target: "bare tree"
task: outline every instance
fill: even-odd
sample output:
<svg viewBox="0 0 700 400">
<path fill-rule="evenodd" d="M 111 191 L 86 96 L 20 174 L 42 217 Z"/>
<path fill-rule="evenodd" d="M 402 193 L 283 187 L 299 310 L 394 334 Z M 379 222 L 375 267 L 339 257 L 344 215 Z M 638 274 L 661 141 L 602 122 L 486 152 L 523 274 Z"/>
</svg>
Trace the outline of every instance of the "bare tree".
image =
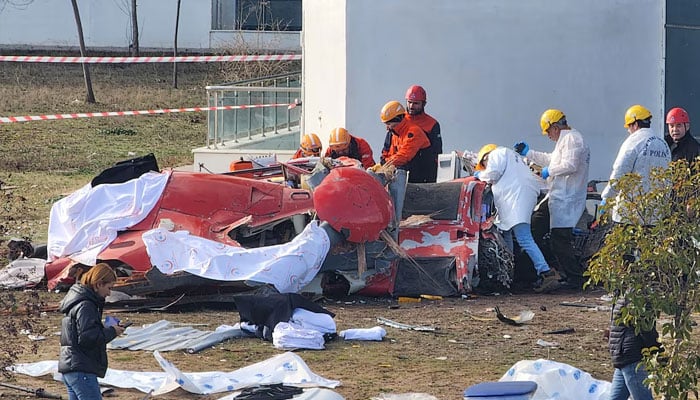
<svg viewBox="0 0 700 400">
<path fill-rule="evenodd" d="M 138 57 L 140 53 L 139 46 L 139 33 L 138 26 L 137 9 L 137 5 L 136 0 L 131 0 L 131 18 L 132 38 L 132 42 L 130 46 L 130 52 L 131 56 Z"/>
<path fill-rule="evenodd" d="M 81 57 L 86 57 L 86 52 L 84 40 L 83 30 L 78 7 L 77 0 L 71 0 L 77 27 L 79 39 Z M 90 74 L 89 66 L 86 62 L 82 64 L 87 94 L 86 97 L 86 103 L 95 103 L 95 97 L 93 92 Z"/>
<path fill-rule="evenodd" d="M 178 47 L 177 43 L 179 26 L 179 19 L 181 7 L 181 0 L 177 0 L 176 17 L 175 25 L 174 40 L 174 49 L 173 56 L 177 58 L 178 52 Z M 177 88 L 178 83 L 177 82 L 178 78 L 177 69 L 177 62 L 173 62 L 173 88 Z"/>
</svg>

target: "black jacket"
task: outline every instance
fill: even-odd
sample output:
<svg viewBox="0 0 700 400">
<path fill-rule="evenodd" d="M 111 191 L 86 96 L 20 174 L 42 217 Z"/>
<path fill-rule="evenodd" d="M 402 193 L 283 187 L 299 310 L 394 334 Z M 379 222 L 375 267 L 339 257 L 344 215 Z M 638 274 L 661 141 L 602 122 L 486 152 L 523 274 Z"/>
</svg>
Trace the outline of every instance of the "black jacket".
<svg viewBox="0 0 700 400">
<path fill-rule="evenodd" d="M 664 138 L 671 150 L 672 156 L 672 161 L 676 161 L 680 159 L 686 159 L 690 164 L 696 157 L 700 156 L 700 144 L 692 135 L 689 129 L 679 143 L 674 143 L 672 138 L 667 134 Z"/>
<path fill-rule="evenodd" d="M 609 349 L 612 359 L 612 363 L 615 368 L 621 368 L 632 363 L 639 362 L 642 358 L 642 349 L 655 346 L 661 349 L 661 345 L 658 341 L 658 333 L 655 328 L 647 332 L 641 332 L 636 336 L 634 327 L 621 324 L 616 324 L 616 320 L 620 318 L 621 314 L 621 309 L 627 305 L 627 301 L 624 296 L 620 296 L 614 305 L 611 316 L 611 321 L 609 341 Z"/>
<path fill-rule="evenodd" d="M 75 372 L 82 372 L 95 374 L 99 377 L 104 377 L 108 366 L 106 344 L 116 337 L 116 331 L 113 327 L 105 328 L 102 323 L 102 313 L 105 300 L 99 296 L 91 288 L 78 284 L 74 284 L 61 302 L 59 310 L 66 315 L 61 322 L 60 351 L 58 369 L 60 373 Z"/>
</svg>

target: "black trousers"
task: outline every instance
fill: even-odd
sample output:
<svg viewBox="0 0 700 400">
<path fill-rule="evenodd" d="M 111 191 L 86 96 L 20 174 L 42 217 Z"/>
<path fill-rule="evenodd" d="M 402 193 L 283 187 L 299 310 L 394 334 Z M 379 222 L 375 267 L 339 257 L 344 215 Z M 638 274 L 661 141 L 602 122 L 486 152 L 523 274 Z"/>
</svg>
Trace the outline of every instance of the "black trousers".
<svg viewBox="0 0 700 400">
<path fill-rule="evenodd" d="M 582 285 L 584 281 L 582 266 L 574 255 L 573 240 L 573 227 L 561 228 L 550 228 L 550 214 L 548 204 L 548 200 L 545 200 L 535 212 L 533 212 L 531 219 L 531 230 L 535 241 L 545 257 L 550 266 L 558 271 L 561 276 L 571 284 L 576 285 Z"/>
</svg>

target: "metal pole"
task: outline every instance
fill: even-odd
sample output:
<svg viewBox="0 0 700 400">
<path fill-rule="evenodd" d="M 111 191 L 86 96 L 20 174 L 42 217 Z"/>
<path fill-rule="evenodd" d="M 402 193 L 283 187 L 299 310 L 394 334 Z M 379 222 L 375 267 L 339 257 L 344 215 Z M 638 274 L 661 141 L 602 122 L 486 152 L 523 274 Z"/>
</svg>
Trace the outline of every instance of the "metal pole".
<svg viewBox="0 0 700 400">
<path fill-rule="evenodd" d="M 274 116 L 274 134 L 278 134 L 278 112 L 277 108 L 273 108 Z M 274 96 L 274 103 L 277 104 L 278 102 L 278 93 L 279 92 L 275 91 Z M 277 84 L 277 79 L 275 79 L 274 82 L 274 87 L 278 87 Z"/>
<path fill-rule="evenodd" d="M 237 115 L 239 110 L 238 109 L 234 109 L 234 139 L 235 143 L 238 143 L 238 115 Z M 235 105 L 240 105 L 238 100 L 239 96 L 238 95 L 238 91 L 234 92 L 235 101 Z"/>
<path fill-rule="evenodd" d="M 251 136 L 252 124 L 252 109 L 249 108 L 248 111 L 248 139 L 251 140 L 252 140 Z M 252 92 L 248 91 L 248 104 L 250 104 L 251 100 L 251 93 Z"/>
</svg>

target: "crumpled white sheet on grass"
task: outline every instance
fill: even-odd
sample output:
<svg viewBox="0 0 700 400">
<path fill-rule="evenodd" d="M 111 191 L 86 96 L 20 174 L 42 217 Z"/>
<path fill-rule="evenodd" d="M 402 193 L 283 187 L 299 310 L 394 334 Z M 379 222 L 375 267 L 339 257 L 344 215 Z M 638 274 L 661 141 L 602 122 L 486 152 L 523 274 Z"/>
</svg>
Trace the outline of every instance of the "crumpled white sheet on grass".
<svg viewBox="0 0 700 400">
<path fill-rule="evenodd" d="M 567 364 L 544 359 L 536 360 L 523 360 L 516 363 L 501 377 L 499 381 L 532 381 L 537 383 L 538 388 L 531 400 L 567 399 L 588 400 L 603 400 L 609 398 L 610 382 L 595 379 L 588 373 Z"/>
<path fill-rule="evenodd" d="M 252 281 L 272 284 L 281 293 L 297 293 L 316 276 L 330 248 L 330 241 L 325 231 L 318 225 L 318 221 L 311 221 L 301 233 L 288 243 L 278 245 L 249 249 L 231 246 L 204 238 L 191 235 L 185 231 L 171 232 L 161 228 L 147 231 L 142 236 L 152 263 L 164 274 L 171 274 L 182 271 L 198 276 L 221 281 Z"/>
<path fill-rule="evenodd" d="M 136 224 L 144 219 L 158 202 L 170 176 L 170 172 L 166 171 L 161 173 L 149 172 L 137 178 L 118 184 L 102 184 L 93 188 L 89 183 L 70 195 L 54 203 L 51 209 L 48 230 L 48 259 L 53 260 L 67 255 L 75 261 L 88 265 L 94 265 L 98 254 L 108 246 L 116 237 L 118 232 Z"/>
<path fill-rule="evenodd" d="M 240 390 L 251 386 L 282 383 L 286 385 L 301 387 L 319 387 L 334 388 L 340 385 L 339 381 L 326 379 L 312 372 L 305 363 L 302 358 L 291 352 L 284 353 L 255 364 L 230 372 L 213 372 L 183 373 L 173 364 L 161 356 L 158 352 L 153 352 L 154 356 L 164 372 L 143 372 L 108 369 L 104 378 L 97 379 L 100 384 L 123 388 L 133 388 L 145 393 L 151 392 L 155 395 L 164 394 L 179 388 L 195 394 L 209 394 Z M 14 372 L 36 377 L 48 374 L 53 374 L 53 379 L 61 381 L 61 374 L 57 372 L 58 362 L 54 360 L 22 364 L 15 364 L 7 369 Z"/>
<path fill-rule="evenodd" d="M 5 289 L 16 289 L 34 286 L 40 282 L 44 276 L 44 268 L 46 260 L 35 258 L 24 258 L 13 261 L 4 268 L 0 270 L 0 288 Z"/>
<path fill-rule="evenodd" d="M 107 349 L 120 349 L 153 351 L 157 350 L 163 352 L 179 350 L 185 350 L 189 353 L 195 353 L 229 339 L 247 337 L 251 337 L 248 333 L 243 331 L 238 323 L 233 326 L 225 325 L 220 325 L 213 331 L 207 331 L 199 330 L 185 324 L 175 323 L 165 320 L 161 320 L 154 323 L 139 327 L 131 326 L 126 329 L 123 335 L 116 338 L 107 344 Z"/>
</svg>

